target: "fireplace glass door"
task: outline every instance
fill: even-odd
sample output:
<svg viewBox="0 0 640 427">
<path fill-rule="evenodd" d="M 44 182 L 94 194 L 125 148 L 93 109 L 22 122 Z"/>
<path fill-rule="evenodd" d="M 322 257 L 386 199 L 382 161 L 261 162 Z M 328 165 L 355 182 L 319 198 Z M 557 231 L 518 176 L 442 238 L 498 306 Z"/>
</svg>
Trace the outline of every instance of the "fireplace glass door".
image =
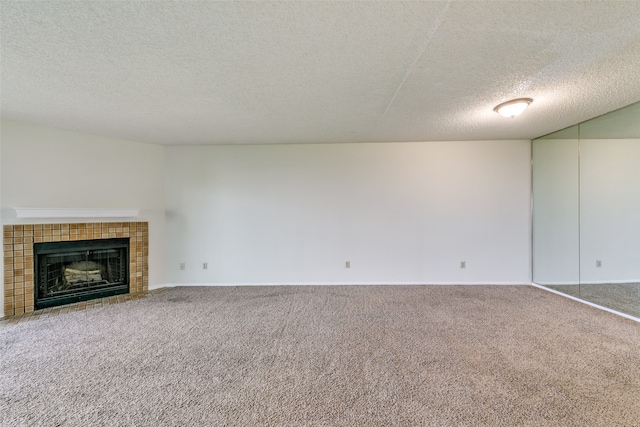
<svg viewBox="0 0 640 427">
<path fill-rule="evenodd" d="M 121 294 L 129 292 L 129 238 L 103 239 L 80 241 L 41 243 L 34 244 L 35 274 L 34 298 L 35 309 L 40 309 L 48 307 Z"/>
</svg>

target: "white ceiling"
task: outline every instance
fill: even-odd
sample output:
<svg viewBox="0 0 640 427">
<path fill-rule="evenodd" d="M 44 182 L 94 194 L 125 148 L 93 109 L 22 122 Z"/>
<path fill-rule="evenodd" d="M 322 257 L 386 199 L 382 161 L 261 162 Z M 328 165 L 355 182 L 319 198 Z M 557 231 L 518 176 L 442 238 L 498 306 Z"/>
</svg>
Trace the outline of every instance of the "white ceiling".
<svg viewBox="0 0 640 427">
<path fill-rule="evenodd" d="M 75 1 L 1 1 L 1 115 L 5 118 L 145 142 L 167 144 L 284 143 L 518 139 L 534 138 L 640 100 L 640 1 L 469 1 L 353 2 Z M 535 101 L 523 115 L 511 120 L 492 111 L 495 104 L 517 97 L 531 97 Z"/>
</svg>

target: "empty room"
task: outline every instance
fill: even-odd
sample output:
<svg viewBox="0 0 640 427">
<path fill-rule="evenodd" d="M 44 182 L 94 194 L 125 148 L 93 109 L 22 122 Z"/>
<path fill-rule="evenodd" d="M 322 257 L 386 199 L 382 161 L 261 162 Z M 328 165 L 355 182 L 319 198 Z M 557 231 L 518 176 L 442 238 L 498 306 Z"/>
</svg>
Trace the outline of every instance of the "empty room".
<svg viewBox="0 0 640 427">
<path fill-rule="evenodd" d="M 633 1 L 0 1 L 0 213 L 4 249 L 0 280 L 0 426 L 640 426 L 640 3 Z"/>
</svg>

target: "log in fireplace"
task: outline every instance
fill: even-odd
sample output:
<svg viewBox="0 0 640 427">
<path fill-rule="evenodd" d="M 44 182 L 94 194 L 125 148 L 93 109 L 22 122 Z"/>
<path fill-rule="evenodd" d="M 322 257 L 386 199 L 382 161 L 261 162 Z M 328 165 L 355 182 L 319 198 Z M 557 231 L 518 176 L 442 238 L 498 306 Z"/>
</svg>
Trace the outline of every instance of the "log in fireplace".
<svg viewBox="0 0 640 427">
<path fill-rule="evenodd" d="M 122 294 L 129 292 L 129 238 L 116 238 L 112 239 L 102 239 L 40 243 L 34 243 L 34 305 L 36 310 L 59 305 Z"/>
</svg>

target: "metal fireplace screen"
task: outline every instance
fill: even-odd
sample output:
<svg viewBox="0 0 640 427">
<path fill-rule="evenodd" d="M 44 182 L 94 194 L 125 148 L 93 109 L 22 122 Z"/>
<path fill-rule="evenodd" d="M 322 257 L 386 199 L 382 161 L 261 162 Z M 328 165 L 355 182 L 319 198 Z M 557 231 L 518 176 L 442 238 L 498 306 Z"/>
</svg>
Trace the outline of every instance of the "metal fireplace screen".
<svg viewBox="0 0 640 427">
<path fill-rule="evenodd" d="M 40 309 L 48 307 L 121 294 L 129 292 L 129 238 L 119 238 L 64 242 L 34 243 L 35 309 Z"/>
</svg>

